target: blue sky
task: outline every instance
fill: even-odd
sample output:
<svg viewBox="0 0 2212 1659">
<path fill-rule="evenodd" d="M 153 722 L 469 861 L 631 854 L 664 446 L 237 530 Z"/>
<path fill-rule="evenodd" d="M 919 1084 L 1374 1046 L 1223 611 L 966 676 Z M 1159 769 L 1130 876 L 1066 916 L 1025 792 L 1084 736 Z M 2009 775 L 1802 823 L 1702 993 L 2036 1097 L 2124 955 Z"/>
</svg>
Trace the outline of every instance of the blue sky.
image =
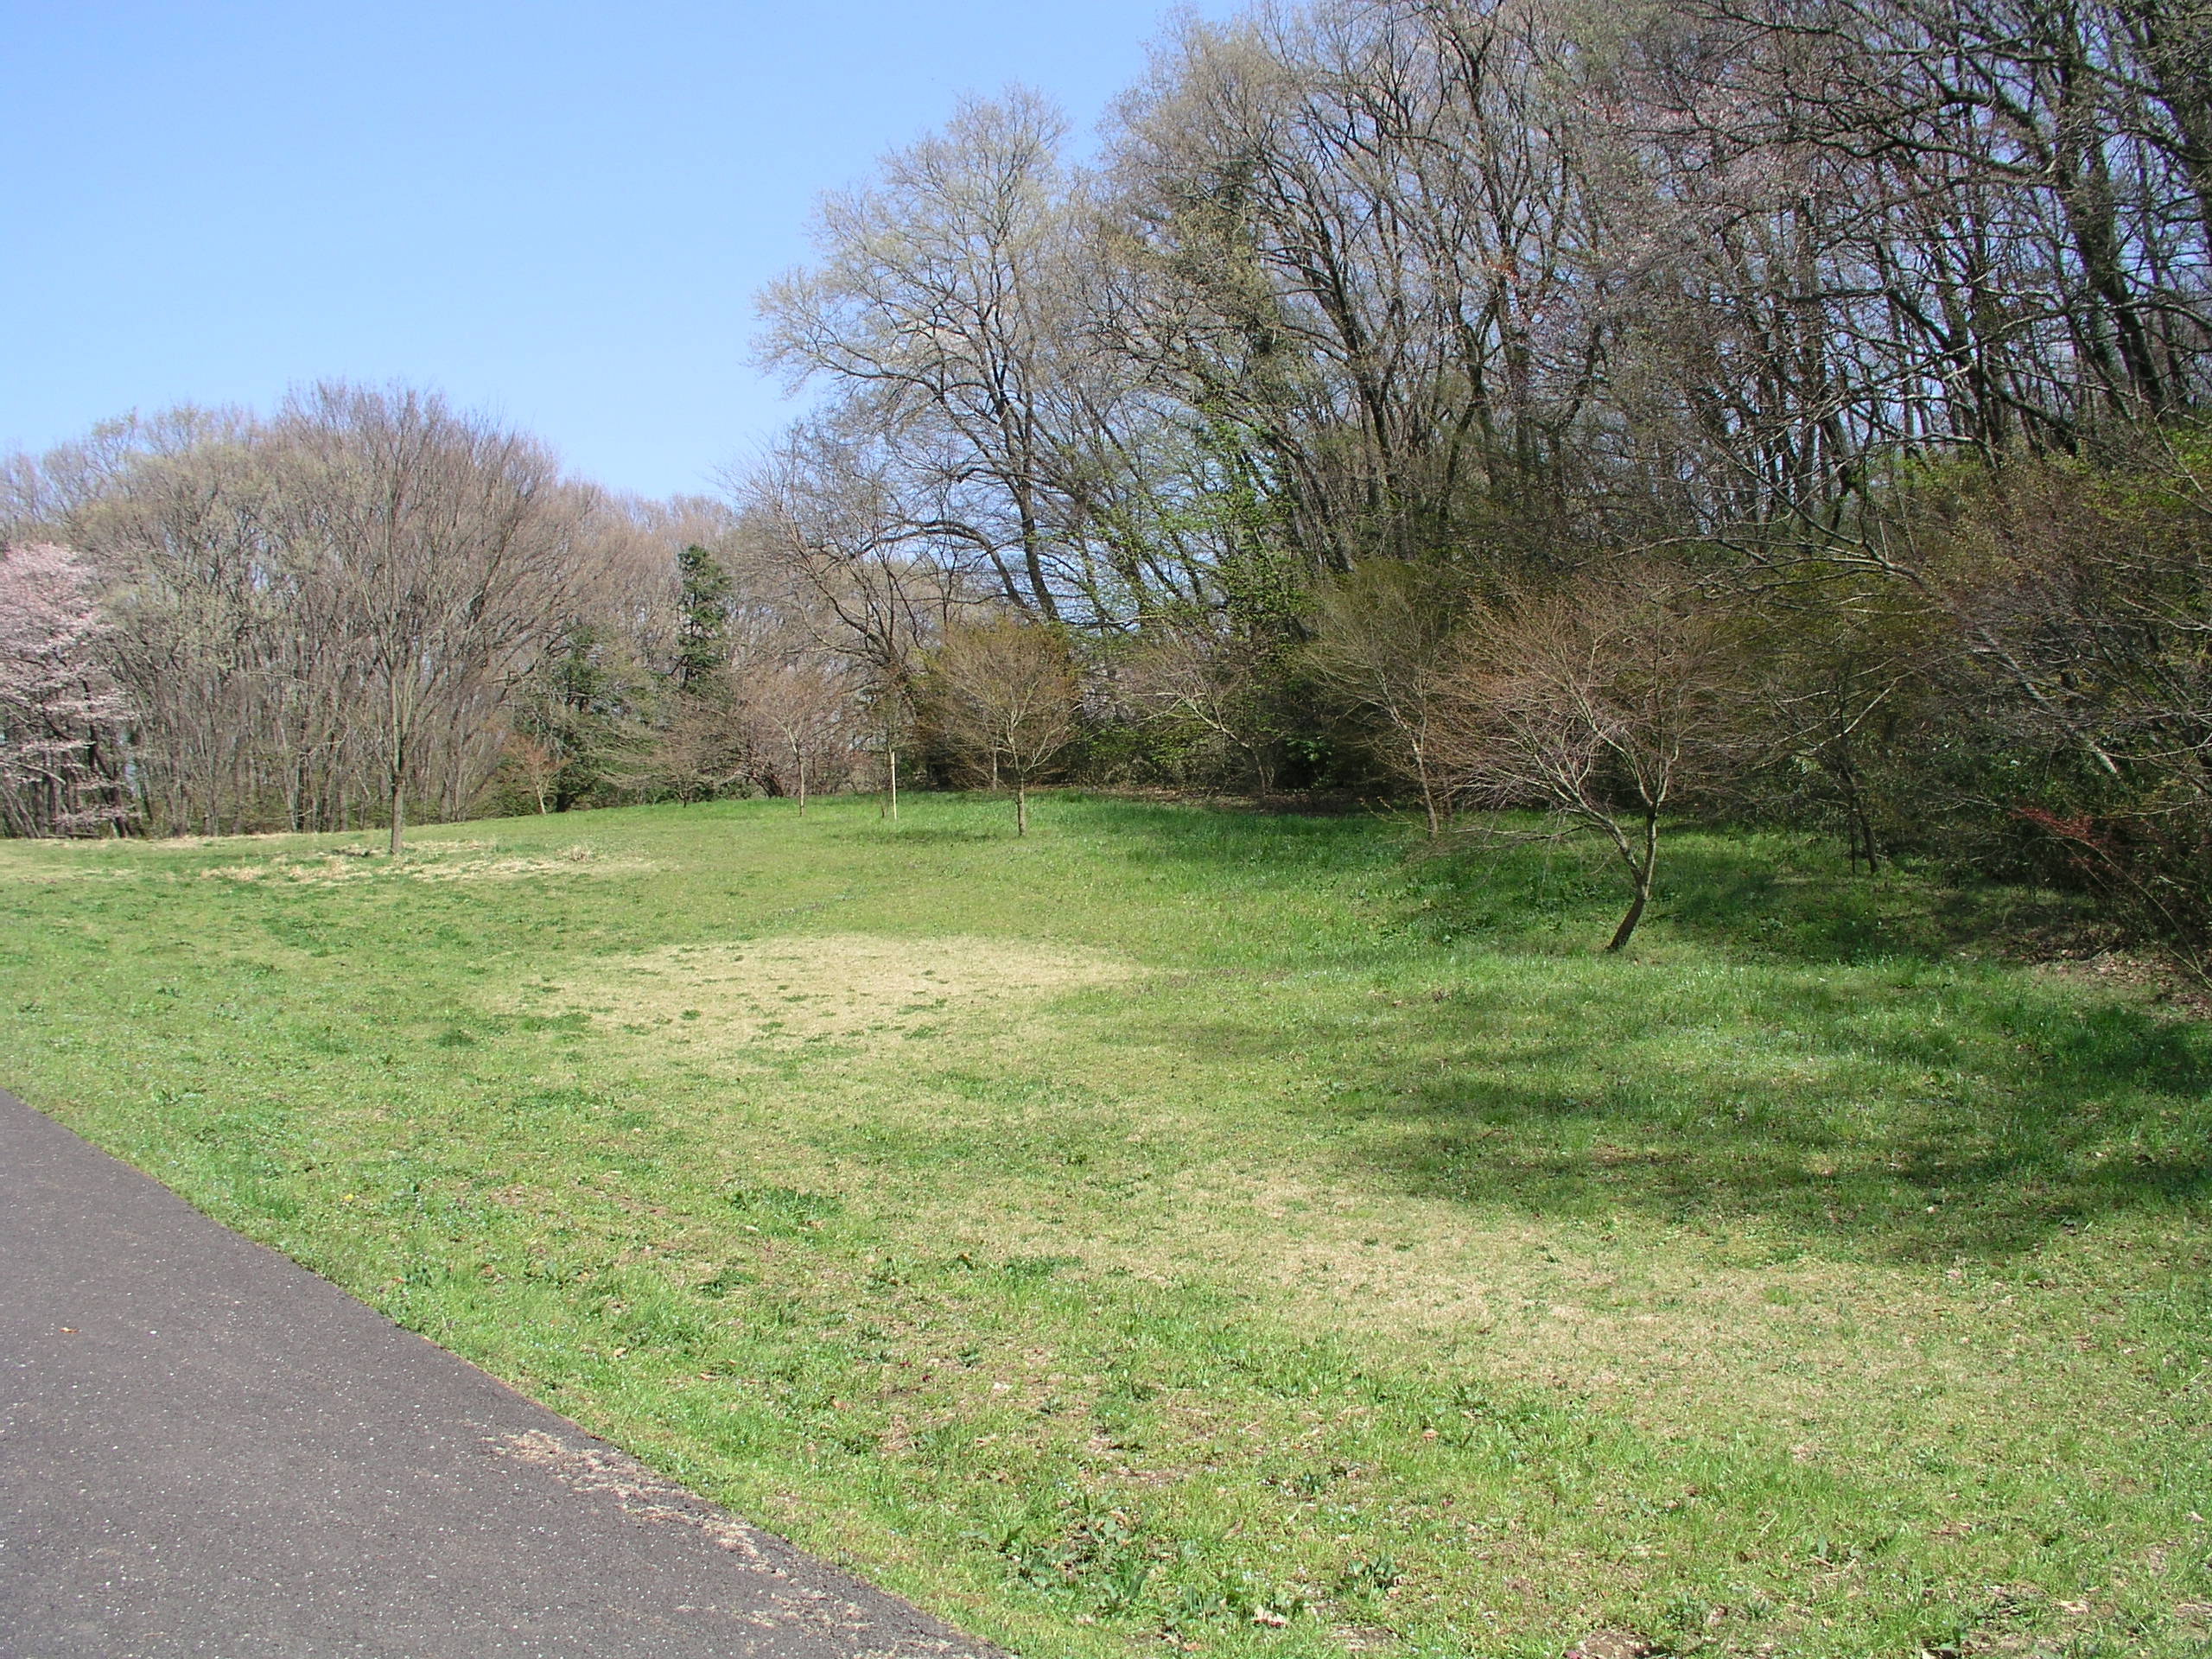
<svg viewBox="0 0 2212 1659">
<path fill-rule="evenodd" d="M 649 0 L 624 4 L 208 0 L 132 5 L 100 0 L 0 0 L 0 52 L 10 85 L 0 114 L 7 238 L 0 264 L 0 449 L 42 448 L 108 416 L 185 401 L 269 406 L 289 384 L 327 376 L 415 381 L 541 434 L 582 474 L 645 494 L 711 490 L 715 469 L 747 454 L 789 417 L 779 385 L 751 366 L 752 294 L 767 276 L 806 257 L 805 220 L 817 193 L 865 175 L 875 156 L 944 120 L 959 93 L 1021 81 L 1058 100 L 1086 130 L 1141 70 L 1166 11 L 1156 0 L 970 0 L 796 7 Z"/>
</svg>

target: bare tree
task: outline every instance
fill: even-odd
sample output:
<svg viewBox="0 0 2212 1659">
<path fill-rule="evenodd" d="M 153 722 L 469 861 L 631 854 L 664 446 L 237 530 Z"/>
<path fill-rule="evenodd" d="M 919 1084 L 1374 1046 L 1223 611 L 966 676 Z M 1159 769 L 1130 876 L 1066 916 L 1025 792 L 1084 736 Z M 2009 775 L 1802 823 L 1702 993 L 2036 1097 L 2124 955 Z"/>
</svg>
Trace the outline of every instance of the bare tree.
<svg viewBox="0 0 2212 1659">
<path fill-rule="evenodd" d="M 1150 620 L 1119 658 L 1116 686 L 1124 702 L 1164 733 L 1175 774 L 1188 780 L 1193 772 L 1209 783 L 1226 779 L 1268 795 L 1274 790 L 1281 734 L 1272 702 L 1277 666 L 1266 643 L 1241 632 L 1218 613 L 1185 613 Z"/>
<path fill-rule="evenodd" d="M 863 685 L 860 696 L 861 709 L 859 723 L 863 742 L 878 758 L 882 790 L 880 816 L 890 822 L 899 817 L 899 768 L 901 753 L 911 744 L 913 721 L 910 689 L 873 679 Z"/>
<path fill-rule="evenodd" d="M 1109 167 L 1131 283 L 1115 320 L 1122 347 L 1149 366 L 1163 389 L 1235 431 L 1263 465 L 1289 516 L 1288 530 L 1318 569 L 1342 571 L 1370 556 L 1421 558 L 1450 544 L 1552 518 L 1603 359 L 1588 290 L 1592 250 L 1600 241 L 1575 140 L 1580 119 L 1557 20 L 1543 3 L 1379 5 L 1325 0 L 1302 7 L 1260 5 L 1226 25 L 1186 21 L 1161 51 L 1154 77 L 1127 101 Z"/>
<path fill-rule="evenodd" d="M 729 477 L 747 550 L 776 593 L 783 613 L 826 650 L 857 660 L 880 684 L 902 684 L 912 677 L 918 652 L 939 637 L 950 619 L 982 597 L 971 566 L 914 534 L 899 500 L 894 467 L 865 432 L 821 422 L 797 426 L 758 463 Z"/>
<path fill-rule="evenodd" d="M 382 753 L 391 854 L 401 853 L 409 798 L 440 728 L 461 709 L 524 671 L 575 582 L 569 526 L 547 511 L 557 493 L 558 474 L 549 454 L 529 439 L 451 411 L 440 400 L 401 388 L 384 392 L 333 384 L 295 399 L 284 418 L 294 442 L 318 462 L 291 505 L 302 539 L 313 538 L 344 574 L 346 639 L 359 660 Z"/>
<path fill-rule="evenodd" d="M 1624 950 L 1644 913 L 1654 887 L 1662 814 L 1710 779 L 1725 749 L 1732 663 L 1718 620 L 1674 574 L 1647 568 L 1603 580 L 1587 577 L 1547 590 L 1521 589 L 1471 607 L 1458 645 L 1440 667 L 1438 755 L 1458 791 L 1486 808 L 1535 808 L 1604 837 L 1615 852 L 1630 888 L 1630 901 L 1605 949 Z"/>
<path fill-rule="evenodd" d="M 81 551 L 102 605 L 101 658 L 135 707 L 132 779 L 151 827 L 206 830 L 352 827 L 373 815 L 402 833 L 409 810 L 455 817 L 471 810 L 504 754 L 516 686 L 588 615 L 620 610 L 613 590 L 635 574 L 638 528 L 595 492 L 563 478 L 531 442 L 404 389 L 378 391 L 332 385 L 298 394 L 271 418 L 189 410 L 113 425 L 15 473 L 10 513 L 37 517 Z"/>
<path fill-rule="evenodd" d="M 1066 384 L 1096 362 L 1084 351 L 1082 317 L 1072 308 L 1066 266 L 1072 251 L 1067 179 L 1058 156 L 1065 120 L 1036 96 L 1016 89 L 997 101 L 965 100 L 944 130 L 887 156 L 870 185 L 824 198 L 817 214 L 817 264 L 778 280 L 761 296 L 764 359 L 798 379 L 827 378 L 847 424 L 866 426 L 899 478 L 896 493 L 906 531 L 988 570 L 1002 602 L 1048 620 L 1058 620 L 1080 542 L 1072 524 L 1079 506 L 1069 479 L 1080 398 Z"/>
<path fill-rule="evenodd" d="M 810 785 L 843 781 L 849 774 L 855 756 L 855 728 L 859 710 L 852 674 L 836 660 L 805 656 L 750 670 L 738 682 L 737 707 L 766 769 L 804 816 Z"/>
<path fill-rule="evenodd" d="M 1448 795 L 1438 773 L 1435 750 L 1439 717 L 1440 665 L 1452 642 L 1464 582 L 1450 569 L 1377 560 L 1318 590 L 1314 637 L 1307 658 L 1317 674 L 1354 707 L 1364 710 L 1382 724 L 1381 754 L 1390 770 L 1415 787 L 1422 803 L 1429 839 L 1438 838 Z"/>
<path fill-rule="evenodd" d="M 503 753 L 501 770 L 509 774 L 529 794 L 539 816 L 549 814 L 564 765 L 563 757 L 547 745 L 518 732 L 508 736 Z"/>
<path fill-rule="evenodd" d="M 946 739 L 982 768 L 1011 781 L 1015 796 L 1017 835 L 1027 835 L 1028 787 L 1048 770 L 1077 734 L 1080 698 L 1077 675 L 1065 641 L 1055 629 L 1010 617 L 956 626 L 931 656 L 930 668 L 936 709 Z"/>
</svg>

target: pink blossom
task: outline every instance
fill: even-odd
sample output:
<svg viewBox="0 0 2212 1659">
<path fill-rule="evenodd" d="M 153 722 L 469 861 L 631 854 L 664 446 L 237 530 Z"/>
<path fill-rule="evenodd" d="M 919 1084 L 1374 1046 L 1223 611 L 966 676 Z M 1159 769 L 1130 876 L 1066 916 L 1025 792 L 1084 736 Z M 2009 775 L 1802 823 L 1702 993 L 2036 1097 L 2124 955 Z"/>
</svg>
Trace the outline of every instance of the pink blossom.
<svg viewBox="0 0 2212 1659">
<path fill-rule="evenodd" d="M 48 543 L 0 547 L 0 823 L 18 835 L 89 834 L 118 825 L 130 815 L 123 754 L 130 709 L 99 653 L 103 626 L 90 574 L 73 551 Z"/>
</svg>

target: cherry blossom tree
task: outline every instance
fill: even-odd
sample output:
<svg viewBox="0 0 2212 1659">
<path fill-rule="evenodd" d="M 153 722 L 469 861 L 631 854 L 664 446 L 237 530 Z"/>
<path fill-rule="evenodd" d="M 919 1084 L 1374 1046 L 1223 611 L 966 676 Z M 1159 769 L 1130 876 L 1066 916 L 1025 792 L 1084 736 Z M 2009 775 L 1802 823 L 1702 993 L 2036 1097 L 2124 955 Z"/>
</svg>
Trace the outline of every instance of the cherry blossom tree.
<svg viewBox="0 0 2212 1659">
<path fill-rule="evenodd" d="M 86 835 L 118 829 L 130 817 L 123 753 L 130 709 L 98 652 L 102 625 L 88 573 L 73 551 L 51 543 L 0 548 L 0 822 L 13 835 Z"/>
</svg>

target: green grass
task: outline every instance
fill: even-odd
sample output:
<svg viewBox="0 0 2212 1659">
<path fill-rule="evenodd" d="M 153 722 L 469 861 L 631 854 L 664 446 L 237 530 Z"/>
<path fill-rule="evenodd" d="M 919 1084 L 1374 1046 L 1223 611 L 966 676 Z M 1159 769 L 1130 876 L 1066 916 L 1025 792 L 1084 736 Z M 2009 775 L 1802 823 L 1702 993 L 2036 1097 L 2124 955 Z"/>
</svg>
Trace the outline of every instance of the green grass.
<svg viewBox="0 0 2212 1659">
<path fill-rule="evenodd" d="M 890 826 L 863 800 L 652 809 L 424 830 L 410 860 L 339 856 L 346 836 L 98 847 L 0 842 L 0 1080 L 193 1200 L 706 1493 L 1031 1656 L 1129 1653 L 1550 1655 L 1599 1627 L 1711 1653 L 2201 1655 L 2212 1635 L 2207 1192 L 2212 1034 L 2121 985 L 2007 963 L 1992 940 L 2048 923 L 2034 899 L 1904 874 L 1848 880 L 1824 852 L 1775 836 L 1678 835 L 1657 914 L 1625 959 L 1597 954 L 1618 899 L 1600 863 L 1550 850 L 1425 859 L 1393 823 L 1239 813 L 1052 798 L 1019 843 L 1002 802 L 921 796 Z"/>
</svg>

